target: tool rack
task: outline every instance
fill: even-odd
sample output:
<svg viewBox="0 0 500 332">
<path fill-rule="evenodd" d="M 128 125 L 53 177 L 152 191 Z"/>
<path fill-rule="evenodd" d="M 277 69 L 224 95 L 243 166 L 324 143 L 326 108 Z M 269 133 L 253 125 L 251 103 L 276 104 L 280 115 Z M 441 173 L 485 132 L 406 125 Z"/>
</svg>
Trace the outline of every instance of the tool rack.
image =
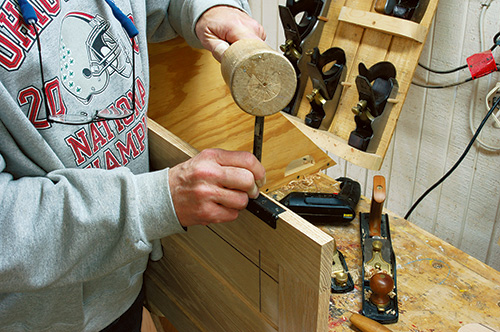
<svg viewBox="0 0 500 332">
<path fill-rule="evenodd" d="M 319 44 L 319 48 L 322 52 L 331 47 L 339 47 L 346 53 L 347 75 L 340 101 L 332 123 L 328 130 L 319 130 L 311 128 L 304 124 L 304 118 L 311 108 L 305 95 L 312 91 L 311 84 L 306 89 L 296 117 L 287 116 L 291 122 L 320 147 L 356 165 L 373 170 L 380 170 L 392 137 L 415 71 L 429 30 L 438 5 L 438 0 L 421 0 L 412 20 L 406 20 L 374 12 L 372 0 L 345 0 L 332 2 Z M 355 129 L 354 116 L 351 110 L 359 101 L 355 81 L 358 71 L 358 64 L 363 63 L 369 67 L 381 61 L 389 61 L 396 67 L 399 89 L 396 97 L 388 100 L 388 106 L 384 112 L 381 127 L 374 135 L 366 152 L 353 148 L 347 144 L 350 132 Z"/>
</svg>

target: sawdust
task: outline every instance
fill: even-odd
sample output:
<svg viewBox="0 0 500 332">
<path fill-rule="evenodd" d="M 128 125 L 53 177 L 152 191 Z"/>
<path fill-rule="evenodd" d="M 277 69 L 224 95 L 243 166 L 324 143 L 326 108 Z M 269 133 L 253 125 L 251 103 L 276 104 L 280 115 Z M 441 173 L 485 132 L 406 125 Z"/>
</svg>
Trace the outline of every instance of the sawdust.
<svg viewBox="0 0 500 332">
<path fill-rule="evenodd" d="M 330 183 L 324 183 L 327 181 L 320 181 L 326 176 L 322 173 L 318 172 L 319 173 L 310 174 L 302 176 L 295 180 L 290 181 L 289 183 L 271 193 L 272 198 L 279 201 L 291 192 L 305 192 L 328 193 L 336 193 L 340 192 L 340 182 Z"/>
</svg>

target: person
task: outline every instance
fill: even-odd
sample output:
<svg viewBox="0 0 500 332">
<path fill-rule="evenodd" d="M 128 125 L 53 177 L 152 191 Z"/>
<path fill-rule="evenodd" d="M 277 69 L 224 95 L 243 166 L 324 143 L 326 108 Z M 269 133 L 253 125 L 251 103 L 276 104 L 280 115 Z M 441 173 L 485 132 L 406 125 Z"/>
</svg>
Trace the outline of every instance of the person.
<svg viewBox="0 0 500 332">
<path fill-rule="evenodd" d="M 266 39 L 262 26 L 250 17 L 248 2 L 241 0 L 107 0 L 35 1 L 7 0 L 0 3 L 0 94 L 2 103 L 0 114 L 0 331 L 121 331 L 140 331 L 142 277 L 149 259 L 162 257 L 158 239 L 186 231 L 186 227 L 234 220 L 250 199 L 258 195 L 257 183 L 264 181 L 266 170 L 250 152 L 211 149 L 203 151 L 190 160 L 169 169 L 148 172 L 147 117 L 149 82 L 147 43 L 162 41 L 180 35 L 193 47 L 204 47 L 213 52 L 220 42 L 232 43 L 243 38 Z M 139 35 L 130 38 L 120 16 L 132 20 Z M 31 3 L 36 20 L 23 18 L 20 7 Z"/>
</svg>

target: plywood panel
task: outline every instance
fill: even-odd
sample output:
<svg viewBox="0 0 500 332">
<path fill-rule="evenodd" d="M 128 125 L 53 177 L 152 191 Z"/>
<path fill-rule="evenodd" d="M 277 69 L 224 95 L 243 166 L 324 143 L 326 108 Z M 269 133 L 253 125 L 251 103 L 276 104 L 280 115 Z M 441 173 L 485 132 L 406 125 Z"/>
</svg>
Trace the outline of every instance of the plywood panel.
<svg viewBox="0 0 500 332">
<path fill-rule="evenodd" d="M 195 50 L 188 46 L 181 38 L 149 46 L 151 67 L 151 91 L 149 111 L 149 117 L 200 151 L 207 148 L 221 148 L 231 150 L 252 151 L 255 118 L 242 111 L 234 102 L 220 72 L 220 66 L 208 51 Z M 272 190 L 298 176 L 333 166 L 335 162 L 279 113 L 265 118 L 262 162 L 266 170 L 267 183 L 263 190 Z M 289 170 L 289 164 L 304 157 L 308 160 L 295 169 Z"/>
</svg>

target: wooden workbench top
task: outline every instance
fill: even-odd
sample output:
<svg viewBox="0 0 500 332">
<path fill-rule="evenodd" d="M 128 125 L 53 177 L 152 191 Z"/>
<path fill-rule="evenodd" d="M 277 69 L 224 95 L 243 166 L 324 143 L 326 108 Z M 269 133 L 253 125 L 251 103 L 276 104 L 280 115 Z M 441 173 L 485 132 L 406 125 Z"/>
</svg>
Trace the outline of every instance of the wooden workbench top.
<svg viewBox="0 0 500 332">
<path fill-rule="evenodd" d="M 390 215 L 391 236 L 397 262 L 397 279 L 399 310 L 399 322 L 387 325 L 392 331 L 413 331 L 418 332 L 457 331 L 462 326 L 473 323 L 480 323 L 500 331 L 500 272 L 495 270 L 442 240 L 388 211 L 384 211 Z M 338 250 L 344 255 L 351 275 L 355 284 L 355 289 L 347 294 L 331 294 L 329 325 L 330 331 L 359 331 L 349 323 L 349 310 L 358 312 L 361 308 L 361 266 L 362 256 L 360 243 L 359 215 L 354 221 L 348 224 L 317 226 L 335 238 Z M 320 172 L 297 180 L 279 190 L 272 193 L 273 198 L 279 200 L 291 191 L 339 192 L 338 183 Z M 358 211 L 369 211 L 369 200 L 363 197 L 358 204 Z"/>
</svg>

